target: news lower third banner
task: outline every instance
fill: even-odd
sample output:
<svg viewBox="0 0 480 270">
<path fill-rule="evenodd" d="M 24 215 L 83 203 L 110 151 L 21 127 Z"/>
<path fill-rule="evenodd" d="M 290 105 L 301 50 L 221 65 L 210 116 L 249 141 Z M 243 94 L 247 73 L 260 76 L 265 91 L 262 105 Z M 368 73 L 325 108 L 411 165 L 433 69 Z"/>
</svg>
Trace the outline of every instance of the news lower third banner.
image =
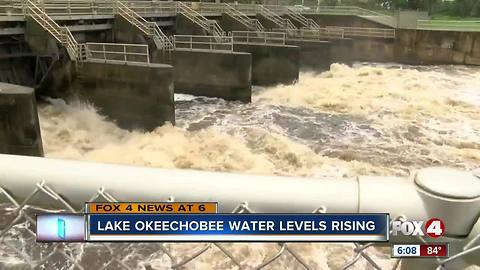
<svg viewBox="0 0 480 270">
<path fill-rule="evenodd" d="M 105 242 L 126 241 L 233 241 L 264 242 L 268 241 L 283 242 L 292 242 L 297 241 L 312 242 L 345 241 L 349 242 L 356 241 L 383 242 L 388 241 L 389 231 L 389 214 L 218 214 L 214 213 L 198 214 L 107 214 L 89 213 L 84 215 L 55 215 L 37 216 L 37 241 L 83 241 L 100 241 Z"/>
</svg>

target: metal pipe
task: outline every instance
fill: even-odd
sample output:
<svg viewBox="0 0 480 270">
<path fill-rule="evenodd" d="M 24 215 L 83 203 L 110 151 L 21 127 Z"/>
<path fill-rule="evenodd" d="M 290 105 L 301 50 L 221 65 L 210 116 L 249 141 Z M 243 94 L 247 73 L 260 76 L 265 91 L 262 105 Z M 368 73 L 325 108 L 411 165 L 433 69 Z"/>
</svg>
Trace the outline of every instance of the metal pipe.
<svg viewBox="0 0 480 270">
<path fill-rule="evenodd" d="M 449 234 L 456 236 L 467 236 L 480 213 L 480 195 L 462 199 L 449 197 L 449 189 L 443 186 L 448 180 L 449 170 L 439 168 L 421 170 L 423 179 L 427 178 L 439 181 L 421 181 L 422 188 L 412 179 L 396 177 L 363 177 L 347 179 L 322 179 L 242 174 L 186 170 L 151 168 L 77 161 L 0 154 L 0 185 L 19 201 L 23 201 L 32 191 L 38 183 L 43 181 L 75 207 L 79 208 L 102 188 L 118 200 L 127 201 L 161 201 L 173 197 L 178 201 L 217 201 L 221 212 L 230 212 L 237 206 L 244 202 L 248 202 L 250 208 L 256 212 L 311 212 L 320 207 L 325 206 L 328 212 L 381 212 L 390 213 L 393 217 L 404 215 L 409 219 L 425 220 L 434 216 L 444 219 Z M 451 170 L 456 174 L 451 174 L 450 178 L 464 181 L 462 187 L 455 187 L 450 188 L 454 193 L 467 194 L 477 187 L 476 177 L 471 178 L 468 173 Z M 45 196 L 28 203 L 46 204 Z M 445 196 L 431 193 L 436 188 L 444 192 Z M 430 183 L 441 183 L 432 188 Z"/>
<path fill-rule="evenodd" d="M 304 178 L 254 175 L 185 170 L 151 168 L 109 164 L 8 155 L 0 155 L 0 185 L 21 201 L 29 195 L 37 183 L 44 181 L 46 185 L 54 190 L 65 198 L 76 207 L 80 207 L 83 203 L 91 198 L 102 187 L 117 199 L 127 201 L 160 201 L 173 197 L 178 201 L 219 201 L 221 212 L 229 212 L 243 202 L 248 202 L 252 209 L 259 212 L 310 212 L 326 204 L 331 212 L 358 212 L 358 188 L 356 179 L 340 180 L 323 180 Z M 41 204 L 47 202 L 43 201 L 37 201 Z"/>
</svg>

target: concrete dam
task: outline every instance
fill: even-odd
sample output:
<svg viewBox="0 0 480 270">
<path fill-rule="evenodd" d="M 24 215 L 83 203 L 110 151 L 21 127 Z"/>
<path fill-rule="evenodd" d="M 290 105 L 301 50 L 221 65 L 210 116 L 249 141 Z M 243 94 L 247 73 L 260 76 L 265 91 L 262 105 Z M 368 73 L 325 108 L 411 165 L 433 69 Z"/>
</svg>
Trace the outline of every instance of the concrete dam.
<svg viewBox="0 0 480 270">
<path fill-rule="evenodd" d="M 320 9 L 299 11 L 293 7 L 246 4 L 157 1 L 132 1 L 49 0 L 41 2 L 27 1 L 2 1 L 0 7 L 2 65 L 0 101 L 1 118 L 0 151 L 4 153 L 35 155 L 42 155 L 43 151 L 37 116 L 35 96 L 62 98 L 77 97 L 92 104 L 121 127 L 128 129 L 152 130 L 166 122 L 175 123 L 174 92 L 246 102 L 251 102 L 252 86 L 293 85 L 298 80 L 300 71 L 322 72 L 329 69 L 332 63 L 351 64 L 356 61 L 394 62 L 410 64 L 480 64 L 480 34 L 476 28 L 467 31 L 422 29 L 419 25 L 411 26 L 412 14 L 400 14 L 396 17 L 357 8 Z"/>
</svg>

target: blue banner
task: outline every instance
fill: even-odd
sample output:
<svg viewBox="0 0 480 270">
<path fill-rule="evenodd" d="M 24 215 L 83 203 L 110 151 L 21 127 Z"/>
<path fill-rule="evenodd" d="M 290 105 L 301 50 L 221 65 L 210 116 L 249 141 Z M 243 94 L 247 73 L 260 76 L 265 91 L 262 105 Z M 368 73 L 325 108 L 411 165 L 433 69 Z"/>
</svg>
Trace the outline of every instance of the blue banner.
<svg viewBox="0 0 480 270">
<path fill-rule="evenodd" d="M 94 241 L 388 241 L 389 214 L 110 214 L 106 215 L 98 214 L 89 214 L 88 219 L 88 230 L 87 240 Z"/>
</svg>

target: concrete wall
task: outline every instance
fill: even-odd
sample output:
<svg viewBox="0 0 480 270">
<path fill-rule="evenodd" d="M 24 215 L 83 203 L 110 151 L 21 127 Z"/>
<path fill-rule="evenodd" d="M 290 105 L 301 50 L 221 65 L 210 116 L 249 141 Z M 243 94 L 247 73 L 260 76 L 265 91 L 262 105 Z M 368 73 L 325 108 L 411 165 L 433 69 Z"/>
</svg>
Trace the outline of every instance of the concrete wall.
<svg viewBox="0 0 480 270">
<path fill-rule="evenodd" d="M 354 41 L 353 39 L 346 38 L 344 39 L 334 39 L 328 40 L 332 43 L 330 52 L 331 54 L 331 58 L 333 63 L 342 63 L 347 65 L 351 65 L 355 58 L 355 52 L 353 51 Z"/>
<path fill-rule="evenodd" d="M 303 41 L 289 40 L 286 42 L 290 45 L 294 45 L 300 48 L 300 70 L 310 71 L 321 72 L 329 69 L 332 63 L 331 48 L 332 43 L 327 41 Z"/>
<path fill-rule="evenodd" d="M 27 86 L 33 86 L 35 83 L 34 77 L 35 75 L 35 63 L 36 57 L 32 56 L 21 56 L 15 57 L 3 58 L 0 62 L 0 82 L 3 82 Z"/>
<path fill-rule="evenodd" d="M 173 82 L 173 69 L 170 65 L 154 64 L 121 64 L 86 62 L 83 68 L 82 78 L 74 87 L 79 96 L 86 99 L 94 104 L 104 114 L 116 122 L 121 128 L 132 129 L 152 130 L 168 121 L 174 123 L 175 121 Z"/>
<path fill-rule="evenodd" d="M 412 64 L 457 64 L 480 65 L 480 32 L 464 32 L 442 31 L 408 30 L 397 30 L 397 36 L 394 49 L 395 57 L 395 61 Z"/>
<path fill-rule="evenodd" d="M 300 49 L 298 46 L 282 45 L 247 44 L 246 44 L 234 44 L 234 51 L 245 52 L 251 53 L 252 61 L 252 72 L 251 79 L 253 85 L 266 86 L 281 84 L 291 84 L 298 80 L 300 65 Z"/>
<path fill-rule="evenodd" d="M 177 49 L 174 53 L 174 76 L 175 92 L 211 97 L 217 97 L 229 100 L 239 100 L 245 102 L 251 102 L 251 73 L 252 59 L 251 54 L 238 52 L 233 53 L 229 52 L 214 52 L 203 50 L 189 50 Z"/>
<path fill-rule="evenodd" d="M 43 156 L 43 149 L 36 104 L 35 93 L 33 89 L 26 87 L 10 84 L 0 83 L 0 153 L 7 154 L 27 155 L 38 156 Z"/>
<path fill-rule="evenodd" d="M 353 47 L 352 54 L 355 61 L 361 61 L 384 62 L 390 62 L 395 61 L 394 53 L 395 41 L 394 39 L 389 39 L 369 37 L 354 37 L 353 40 Z"/>
<path fill-rule="evenodd" d="M 47 54 L 51 55 L 52 54 L 60 54 L 60 48 L 57 44 L 57 42 L 52 35 L 43 29 L 36 21 L 31 18 L 27 17 L 26 19 L 25 36 L 25 40 L 29 46 L 32 52 L 43 55 Z"/>
<path fill-rule="evenodd" d="M 231 16 L 227 14 L 223 13 L 222 16 L 219 21 L 219 24 L 224 31 L 249 31 L 248 27 L 241 23 Z"/>
<path fill-rule="evenodd" d="M 148 40 L 143 32 L 123 18 L 123 17 L 119 15 L 115 15 L 114 23 L 112 29 L 113 34 L 115 42 L 120 43 L 146 44 L 148 44 Z"/>
</svg>

